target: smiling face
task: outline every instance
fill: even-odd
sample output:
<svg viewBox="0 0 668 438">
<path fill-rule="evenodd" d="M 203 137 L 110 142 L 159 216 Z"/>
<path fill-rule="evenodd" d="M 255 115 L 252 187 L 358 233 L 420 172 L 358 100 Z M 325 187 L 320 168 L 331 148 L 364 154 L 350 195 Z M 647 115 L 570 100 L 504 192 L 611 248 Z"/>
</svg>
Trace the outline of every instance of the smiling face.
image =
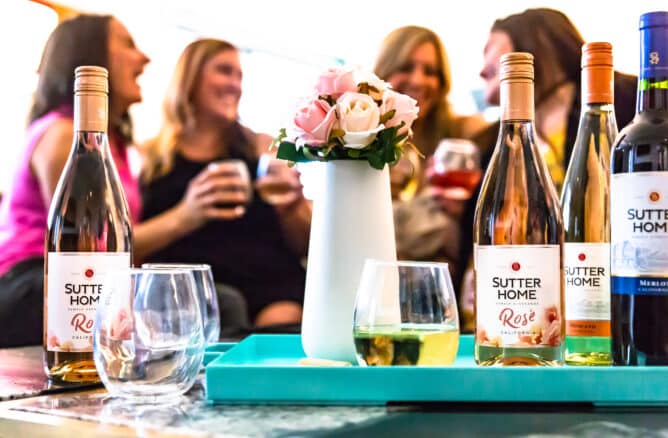
<svg viewBox="0 0 668 438">
<path fill-rule="evenodd" d="M 500 78 L 499 74 L 500 60 L 502 56 L 507 53 L 513 52 L 514 48 L 511 39 L 507 33 L 500 31 L 494 31 L 490 33 L 484 49 L 484 65 L 480 75 L 485 82 L 485 99 L 488 104 L 493 105 L 499 105 L 500 93 Z"/>
<path fill-rule="evenodd" d="M 413 51 L 408 62 L 402 66 L 395 72 L 390 75 L 387 80 L 392 86 L 394 90 L 408 95 L 416 100 L 420 108 L 420 116 L 427 114 L 435 107 L 441 94 L 441 84 L 439 78 L 440 74 L 437 51 L 436 47 L 430 42 L 426 42 L 421 44 Z"/>
<path fill-rule="evenodd" d="M 132 38 L 128 31 L 119 21 L 112 19 L 109 23 L 108 52 L 109 50 L 109 68 L 110 82 L 112 85 L 112 94 L 111 99 L 120 109 L 125 110 L 133 103 L 142 101 L 141 89 L 137 81 L 138 76 L 142 73 L 145 66 L 149 61 L 148 57 L 136 47 Z"/>
<path fill-rule="evenodd" d="M 238 107 L 241 95 L 242 71 L 238 51 L 229 49 L 220 51 L 209 59 L 203 66 L 200 80 L 195 95 L 195 105 L 197 113 L 201 116 L 211 116 L 228 121 L 235 121 L 238 117 Z"/>
</svg>

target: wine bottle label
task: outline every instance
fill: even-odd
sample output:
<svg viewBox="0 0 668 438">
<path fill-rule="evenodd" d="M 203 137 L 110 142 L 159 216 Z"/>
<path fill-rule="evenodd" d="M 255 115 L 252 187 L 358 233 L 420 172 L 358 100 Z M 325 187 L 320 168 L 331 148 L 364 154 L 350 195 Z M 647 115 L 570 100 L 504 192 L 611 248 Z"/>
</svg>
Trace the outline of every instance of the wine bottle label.
<svg viewBox="0 0 668 438">
<path fill-rule="evenodd" d="M 107 273 L 120 269 L 130 268 L 130 253 L 52 252 L 48 252 L 47 299 L 47 337 L 46 342 L 48 351 L 84 352 L 92 352 L 93 344 L 93 330 L 96 310 L 103 294 Z"/>
<path fill-rule="evenodd" d="M 606 243 L 566 243 L 564 255 L 565 301 L 566 332 L 568 336 L 593 336 L 610 337 L 610 246 Z"/>
<path fill-rule="evenodd" d="M 476 245 L 475 254 L 476 276 L 476 344 L 497 347 L 559 346 L 562 342 L 563 318 L 561 307 L 561 277 L 560 260 L 561 254 L 560 245 Z"/>
<path fill-rule="evenodd" d="M 611 174 L 611 290 L 613 294 L 644 295 L 668 295 L 668 172 L 638 172 L 638 173 Z"/>
</svg>

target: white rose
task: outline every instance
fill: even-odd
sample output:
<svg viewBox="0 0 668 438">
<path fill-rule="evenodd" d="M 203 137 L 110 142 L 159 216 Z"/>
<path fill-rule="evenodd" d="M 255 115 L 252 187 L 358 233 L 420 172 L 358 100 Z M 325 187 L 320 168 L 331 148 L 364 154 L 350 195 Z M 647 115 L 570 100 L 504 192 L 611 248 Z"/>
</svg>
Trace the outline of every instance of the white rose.
<svg viewBox="0 0 668 438">
<path fill-rule="evenodd" d="M 338 127 L 345 132 L 343 138 L 346 148 L 361 149 L 372 143 L 379 131 L 385 128 L 380 122 L 380 111 L 378 106 L 375 102 L 369 95 L 351 92 L 345 92 L 337 101 L 336 107 L 339 120 Z"/>
</svg>

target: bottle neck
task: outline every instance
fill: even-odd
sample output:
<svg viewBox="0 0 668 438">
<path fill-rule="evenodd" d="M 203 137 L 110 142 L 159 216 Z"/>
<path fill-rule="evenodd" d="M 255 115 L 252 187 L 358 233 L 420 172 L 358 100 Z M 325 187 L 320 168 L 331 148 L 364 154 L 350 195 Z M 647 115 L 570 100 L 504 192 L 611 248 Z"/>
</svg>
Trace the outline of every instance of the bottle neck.
<svg viewBox="0 0 668 438">
<path fill-rule="evenodd" d="M 668 112 L 668 73 L 667 71 L 663 77 L 644 77 L 646 78 L 639 77 L 638 84 L 637 105 L 636 109 L 638 113 L 649 111 L 659 111 Z"/>
<path fill-rule="evenodd" d="M 640 33 L 641 39 L 641 58 L 640 73 L 638 79 L 637 112 L 640 113 L 647 111 L 661 111 L 668 112 L 668 27 L 661 26 L 643 28 Z"/>
<path fill-rule="evenodd" d="M 87 92 L 85 93 L 76 93 L 74 99 L 74 128 L 75 132 L 92 132 L 101 133 L 106 135 L 108 128 L 108 98 L 106 94 L 102 93 L 93 93 Z"/>
<path fill-rule="evenodd" d="M 526 79 L 516 79 L 510 80 L 502 81 L 500 85 L 500 96 L 501 122 L 520 121 L 532 122 L 534 118 L 534 90 L 533 81 Z"/>
</svg>

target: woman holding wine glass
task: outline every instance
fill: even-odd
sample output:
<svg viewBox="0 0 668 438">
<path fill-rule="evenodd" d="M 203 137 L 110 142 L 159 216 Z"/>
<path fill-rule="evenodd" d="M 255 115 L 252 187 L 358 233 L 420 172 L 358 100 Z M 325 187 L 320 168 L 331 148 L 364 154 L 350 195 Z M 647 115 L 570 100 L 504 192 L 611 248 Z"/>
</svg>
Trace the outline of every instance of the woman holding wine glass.
<svg viewBox="0 0 668 438">
<path fill-rule="evenodd" d="M 445 154 L 436 157 L 437 148 L 442 139 L 470 139 L 486 126 L 480 116 L 462 116 L 454 114 L 448 100 L 451 84 L 449 63 L 444 47 L 439 37 L 431 30 L 416 26 L 406 26 L 394 30 L 384 40 L 376 60 L 375 72 L 380 78 L 389 82 L 394 89 L 417 100 L 420 112 L 412 127 L 414 133 L 413 141 L 423 156 L 419 157 L 411 151 L 391 171 L 392 194 L 395 199 L 395 222 L 398 254 L 400 258 L 449 261 L 455 272 L 459 269 L 457 256 L 459 243 L 457 236 L 459 229 L 458 219 L 466 199 L 460 199 L 461 193 L 453 198 L 451 192 L 442 187 L 443 178 L 437 178 L 445 168 L 436 166 L 435 159 L 440 159 L 439 165 L 444 164 Z M 448 171 L 452 170 L 454 154 L 450 153 Z"/>
<path fill-rule="evenodd" d="M 156 251 L 144 254 L 142 260 L 151 262 L 204 263 L 211 265 L 215 281 L 237 288 L 248 303 L 248 316 L 253 324 L 260 326 L 296 323 L 300 322 L 305 276 L 300 259 L 306 252 L 310 222 L 310 203 L 303 197 L 297 172 L 285 164 L 269 158 L 267 175 L 256 176 L 260 155 L 266 151 L 272 139 L 267 135 L 255 133 L 238 122 L 238 106 L 241 95 L 242 73 L 238 51 L 231 43 L 215 39 L 202 39 L 189 44 L 179 58 L 164 104 L 164 121 L 158 135 L 144 146 L 144 164 L 142 173 L 143 219 L 158 217 L 176 205 L 183 196 L 205 207 L 190 233 L 183 235 Z M 284 193 L 276 197 L 276 186 Z M 221 297 L 220 306 L 225 306 L 225 299 Z"/>
</svg>

